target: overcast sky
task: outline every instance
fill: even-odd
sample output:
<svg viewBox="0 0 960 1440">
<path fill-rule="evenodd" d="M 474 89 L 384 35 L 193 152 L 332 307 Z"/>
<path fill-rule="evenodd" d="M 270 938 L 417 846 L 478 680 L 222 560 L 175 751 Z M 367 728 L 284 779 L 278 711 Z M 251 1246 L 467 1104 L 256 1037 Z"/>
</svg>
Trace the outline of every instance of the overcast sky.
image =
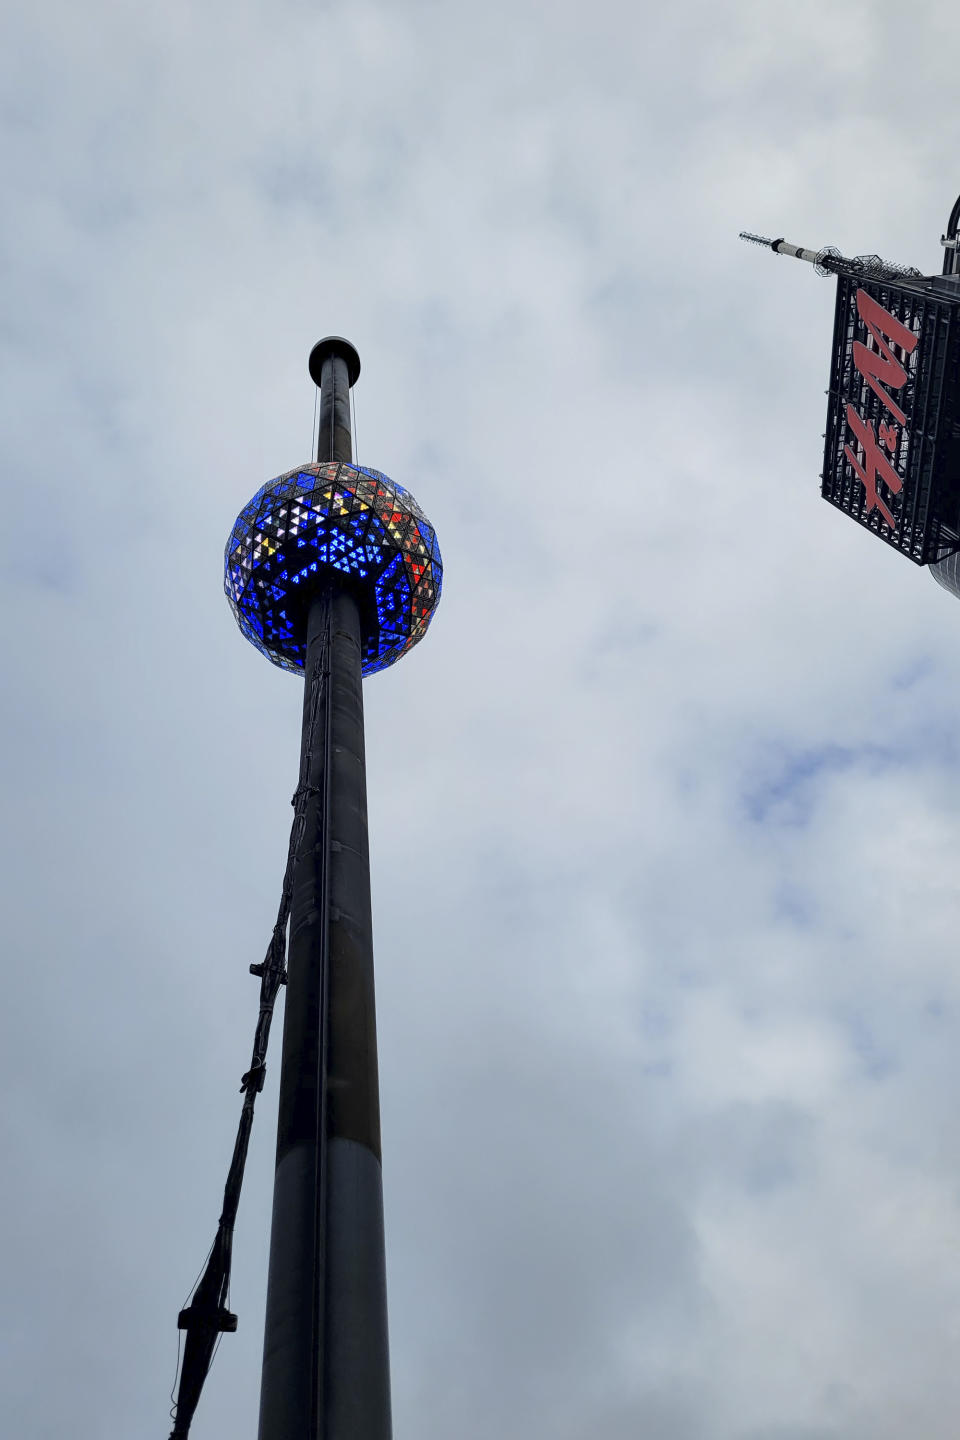
<svg viewBox="0 0 960 1440">
<path fill-rule="evenodd" d="M 242 640 L 222 593 L 222 548 L 236 513 L 263 482 L 309 457 L 314 398 L 305 357 L 321 334 L 345 333 L 361 351 L 356 455 L 412 489 L 439 531 L 445 595 L 425 643 L 365 684 L 395 1436 L 411 1440 L 953 1440 L 960 1427 L 960 887 L 960 603 L 818 498 L 834 287 L 805 267 L 739 243 L 741 227 L 940 270 L 939 236 L 960 184 L 955 96 L 960 19 L 950 1 L 675 4 L 280 0 L 49 3 L 9 7 L 0 40 L 4 307 L 2 317 L 5 897 L 0 1113 L 0 1426 L 9 1440 L 166 1440 L 178 1310 L 213 1238 L 257 1007 L 254 979 L 275 916 L 296 779 L 302 687 Z M 194 1423 L 195 1440 L 255 1440 L 279 1059 L 278 1025 L 238 1222 L 232 1303 L 241 1328 L 224 1340 Z"/>
</svg>

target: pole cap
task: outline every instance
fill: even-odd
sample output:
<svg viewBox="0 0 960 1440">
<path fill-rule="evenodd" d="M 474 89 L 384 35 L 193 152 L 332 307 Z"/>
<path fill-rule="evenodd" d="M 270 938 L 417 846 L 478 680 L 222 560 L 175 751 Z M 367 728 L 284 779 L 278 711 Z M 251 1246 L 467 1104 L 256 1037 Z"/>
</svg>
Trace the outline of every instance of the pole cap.
<svg viewBox="0 0 960 1440">
<path fill-rule="evenodd" d="M 327 336 L 316 343 L 310 353 L 308 365 L 310 375 L 317 387 L 321 386 L 323 363 L 329 357 L 334 356 L 344 359 L 347 365 L 349 386 L 352 388 L 359 376 L 361 367 L 359 355 L 355 347 L 345 338 L 338 336 Z"/>
</svg>

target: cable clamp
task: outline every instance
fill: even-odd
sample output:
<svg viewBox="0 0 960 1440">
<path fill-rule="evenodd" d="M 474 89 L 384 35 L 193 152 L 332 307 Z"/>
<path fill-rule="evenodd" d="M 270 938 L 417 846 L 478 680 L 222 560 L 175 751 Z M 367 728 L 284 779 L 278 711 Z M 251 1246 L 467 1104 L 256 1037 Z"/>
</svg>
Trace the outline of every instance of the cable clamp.
<svg viewBox="0 0 960 1440">
<path fill-rule="evenodd" d="M 211 1329 L 220 1332 L 236 1332 L 238 1324 L 238 1316 L 222 1307 L 214 1310 L 193 1305 L 179 1312 L 177 1326 L 178 1330 Z"/>
<path fill-rule="evenodd" d="M 252 1066 L 250 1070 L 242 1076 L 241 1081 L 240 1093 L 245 1093 L 249 1090 L 259 1093 L 264 1089 L 266 1070 L 265 1064 L 261 1062 Z"/>
<path fill-rule="evenodd" d="M 291 798 L 291 805 L 296 808 L 297 803 L 301 798 L 308 799 L 312 797 L 321 795 L 322 791 L 320 787 L 304 785 L 298 786 Z"/>
<path fill-rule="evenodd" d="M 249 966 L 249 972 L 253 975 L 262 979 L 267 968 L 267 962 L 265 961 L 258 964 L 252 962 Z M 280 976 L 280 985 L 287 985 L 287 973 L 285 969 Z"/>
</svg>

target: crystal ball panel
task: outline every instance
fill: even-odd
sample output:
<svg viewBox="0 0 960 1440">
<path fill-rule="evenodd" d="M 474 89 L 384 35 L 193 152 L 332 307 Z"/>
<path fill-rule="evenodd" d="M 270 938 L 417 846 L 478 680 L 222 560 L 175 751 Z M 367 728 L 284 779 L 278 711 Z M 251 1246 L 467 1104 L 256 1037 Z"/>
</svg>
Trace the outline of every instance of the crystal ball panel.
<svg viewBox="0 0 960 1440">
<path fill-rule="evenodd" d="M 362 673 L 367 676 L 394 663 L 424 636 L 441 594 L 442 564 L 436 533 L 412 495 L 381 472 L 337 461 L 304 465 L 265 484 L 238 515 L 225 550 L 225 592 L 243 635 L 277 666 L 302 674 L 305 661 L 306 627 L 310 598 L 325 586 L 337 580 L 357 596 L 360 608 L 363 650 Z"/>
</svg>

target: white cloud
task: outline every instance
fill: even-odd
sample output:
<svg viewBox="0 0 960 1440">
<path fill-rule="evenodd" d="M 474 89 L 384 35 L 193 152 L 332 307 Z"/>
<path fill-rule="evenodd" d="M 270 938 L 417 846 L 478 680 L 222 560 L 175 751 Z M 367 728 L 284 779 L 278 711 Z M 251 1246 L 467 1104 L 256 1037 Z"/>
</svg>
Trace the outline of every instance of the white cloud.
<svg viewBox="0 0 960 1440">
<path fill-rule="evenodd" d="M 0 332 L 3 384 L 8 814 L 4 1230 L 6 1287 L 0 1384 L 19 1436 L 162 1435 L 176 1311 L 213 1232 L 256 998 L 245 967 L 262 955 L 279 889 L 296 767 L 300 689 L 241 643 L 220 592 L 219 558 L 233 515 L 263 480 L 306 457 L 313 403 L 304 360 L 319 333 L 346 332 L 359 345 L 358 454 L 412 487 L 437 525 L 447 567 L 444 603 L 425 645 L 366 690 L 396 1434 L 675 1440 L 946 1440 L 955 1430 L 957 981 L 958 611 L 950 596 L 817 500 L 832 290 L 805 270 L 736 242 L 743 226 L 939 267 L 936 241 L 951 202 L 953 10 L 938 2 L 909 20 L 894 5 L 673 7 L 358 5 L 129 8 L 101 2 L 8 18 L 0 138 L 10 180 L 3 254 L 11 298 Z M 234 1300 L 242 1328 L 223 1343 L 194 1431 L 254 1436 L 278 1047 L 262 1102 L 237 1237 Z"/>
</svg>

